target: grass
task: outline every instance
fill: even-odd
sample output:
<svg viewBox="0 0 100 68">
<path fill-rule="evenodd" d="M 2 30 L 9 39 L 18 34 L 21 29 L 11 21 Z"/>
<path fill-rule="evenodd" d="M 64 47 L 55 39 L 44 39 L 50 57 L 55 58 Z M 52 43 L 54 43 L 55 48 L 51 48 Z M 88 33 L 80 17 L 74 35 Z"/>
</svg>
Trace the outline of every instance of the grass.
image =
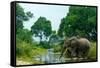
<svg viewBox="0 0 100 68">
<path fill-rule="evenodd" d="M 38 56 L 36 55 L 41 55 L 46 54 L 46 49 L 39 47 L 38 47 L 36 43 L 31 43 L 31 44 L 26 42 L 19 39 L 17 39 L 16 42 L 17 43 L 16 48 L 16 57 L 17 63 L 18 65 L 22 65 L 26 63 L 27 64 L 32 64 L 41 63 L 37 61 L 34 61 L 34 58 L 32 58 Z"/>
<path fill-rule="evenodd" d="M 88 56 L 88 58 L 92 60 L 96 60 L 96 42 L 91 42 L 91 46 Z"/>
</svg>

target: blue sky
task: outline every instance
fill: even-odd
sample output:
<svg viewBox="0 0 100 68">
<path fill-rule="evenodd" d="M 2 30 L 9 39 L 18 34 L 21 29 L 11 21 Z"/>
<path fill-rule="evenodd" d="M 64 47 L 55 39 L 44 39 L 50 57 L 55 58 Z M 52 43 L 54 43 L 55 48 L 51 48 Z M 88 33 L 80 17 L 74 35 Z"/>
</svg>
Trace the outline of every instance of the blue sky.
<svg viewBox="0 0 100 68">
<path fill-rule="evenodd" d="M 61 19 L 67 15 L 69 8 L 69 6 L 63 6 L 55 5 L 51 5 L 37 4 L 30 4 L 24 3 L 20 3 L 20 4 L 24 9 L 25 12 L 29 11 L 33 13 L 34 15 L 35 16 L 28 21 L 24 22 L 24 28 L 26 28 L 30 30 L 31 27 L 34 23 L 40 16 L 45 17 L 46 17 L 46 19 L 51 21 L 52 29 L 52 30 L 56 30 L 56 32 L 59 28 L 60 22 L 61 24 Z"/>
</svg>

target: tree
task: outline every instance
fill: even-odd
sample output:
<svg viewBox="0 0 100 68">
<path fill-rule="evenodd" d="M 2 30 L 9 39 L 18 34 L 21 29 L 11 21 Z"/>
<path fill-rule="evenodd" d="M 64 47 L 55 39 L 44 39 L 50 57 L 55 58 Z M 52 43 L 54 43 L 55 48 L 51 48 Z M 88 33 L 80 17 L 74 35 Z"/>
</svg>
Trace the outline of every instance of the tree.
<svg viewBox="0 0 100 68">
<path fill-rule="evenodd" d="M 23 23 L 24 21 L 28 21 L 30 17 L 31 19 L 33 16 L 34 15 L 30 12 L 26 12 L 26 14 L 24 10 L 19 4 L 16 4 L 16 37 L 17 37 L 22 40 L 26 42 L 31 42 L 32 40 L 31 36 L 32 36 L 30 31 L 26 29 L 23 29 Z"/>
<path fill-rule="evenodd" d="M 18 30 L 19 29 L 23 29 L 23 23 L 24 21 L 28 21 L 30 17 L 31 19 L 33 17 L 33 15 L 31 12 L 27 12 L 25 13 L 24 9 L 18 4 L 16 4 L 16 29 Z"/>
<path fill-rule="evenodd" d="M 31 30 L 32 34 L 36 37 L 39 37 L 40 38 L 40 42 L 41 42 L 43 37 L 47 38 L 46 39 L 46 41 L 52 32 L 51 23 L 51 22 L 44 17 L 39 17 L 37 21 L 35 22 L 31 28 Z"/>
<path fill-rule="evenodd" d="M 49 39 L 49 43 L 51 44 L 55 44 L 55 43 L 59 42 L 59 37 L 56 32 L 57 31 L 52 31 L 52 33 Z"/>
<path fill-rule="evenodd" d="M 23 41 L 25 41 L 27 43 L 32 43 L 32 35 L 31 31 L 30 31 L 27 29 L 19 29 L 17 33 L 19 34 L 16 34 L 16 37 Z"/>
<path fill-rule="evenodd" d="M 67 37 L 76 36 L 77 35 L 81 37 L 85 37 L 94 40 L 92 39 L 96 39 L 96 8 L 92 7 L 87 7 L 83 6 L 79 7 L 75 6 L 70 6 L 69 8 L 69 12 L 66 17 L 64 17 L 61 21 L 60 27 L 58 31 L 59 36 L 69 36 Z"/>
</svg>

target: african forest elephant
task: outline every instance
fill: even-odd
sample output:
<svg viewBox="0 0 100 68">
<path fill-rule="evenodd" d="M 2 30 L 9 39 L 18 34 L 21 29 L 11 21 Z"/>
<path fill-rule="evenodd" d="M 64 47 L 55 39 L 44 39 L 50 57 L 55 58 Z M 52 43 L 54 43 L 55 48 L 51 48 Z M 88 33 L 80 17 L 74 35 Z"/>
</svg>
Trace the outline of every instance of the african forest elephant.
<svg viewBox="0 0 100 68">
<path fill-rule="evenodd" d="M 84 38 L 81 38 L 74 37 L 70 38 L 64 41 L 64 42 L 61 54 L 60 58 L 65 55 L 66 52 L 68 52 L 70 56 L 70 58 L 76 57 L 79 58 L 86 58 L 89 52 L 90 47 L 90 43 L 88 39 Z"/>
</svg>

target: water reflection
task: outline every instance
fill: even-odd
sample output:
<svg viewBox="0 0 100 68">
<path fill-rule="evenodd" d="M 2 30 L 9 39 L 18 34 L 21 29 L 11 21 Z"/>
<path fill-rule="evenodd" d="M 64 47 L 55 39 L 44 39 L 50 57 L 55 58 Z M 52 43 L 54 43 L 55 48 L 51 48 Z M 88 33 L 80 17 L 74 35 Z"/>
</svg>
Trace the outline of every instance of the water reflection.
<svg viewBox="0 0 100 68">
<path fill-rule="evenodd" d="M 49 63 L 61 63 L 66 61 L 66 58 L 62 57 L 60 60 L 59 58 L 61 54 L 59 53 L 55 53 L 54 54 L 53 49 L 47 49 L 47 54 L 43 55 L 39 55 L 35 57 L 35 60 L 40 62 Z M 68 59 L 67 58 L 67 60 L 68 60 Z"/>
</svg>

